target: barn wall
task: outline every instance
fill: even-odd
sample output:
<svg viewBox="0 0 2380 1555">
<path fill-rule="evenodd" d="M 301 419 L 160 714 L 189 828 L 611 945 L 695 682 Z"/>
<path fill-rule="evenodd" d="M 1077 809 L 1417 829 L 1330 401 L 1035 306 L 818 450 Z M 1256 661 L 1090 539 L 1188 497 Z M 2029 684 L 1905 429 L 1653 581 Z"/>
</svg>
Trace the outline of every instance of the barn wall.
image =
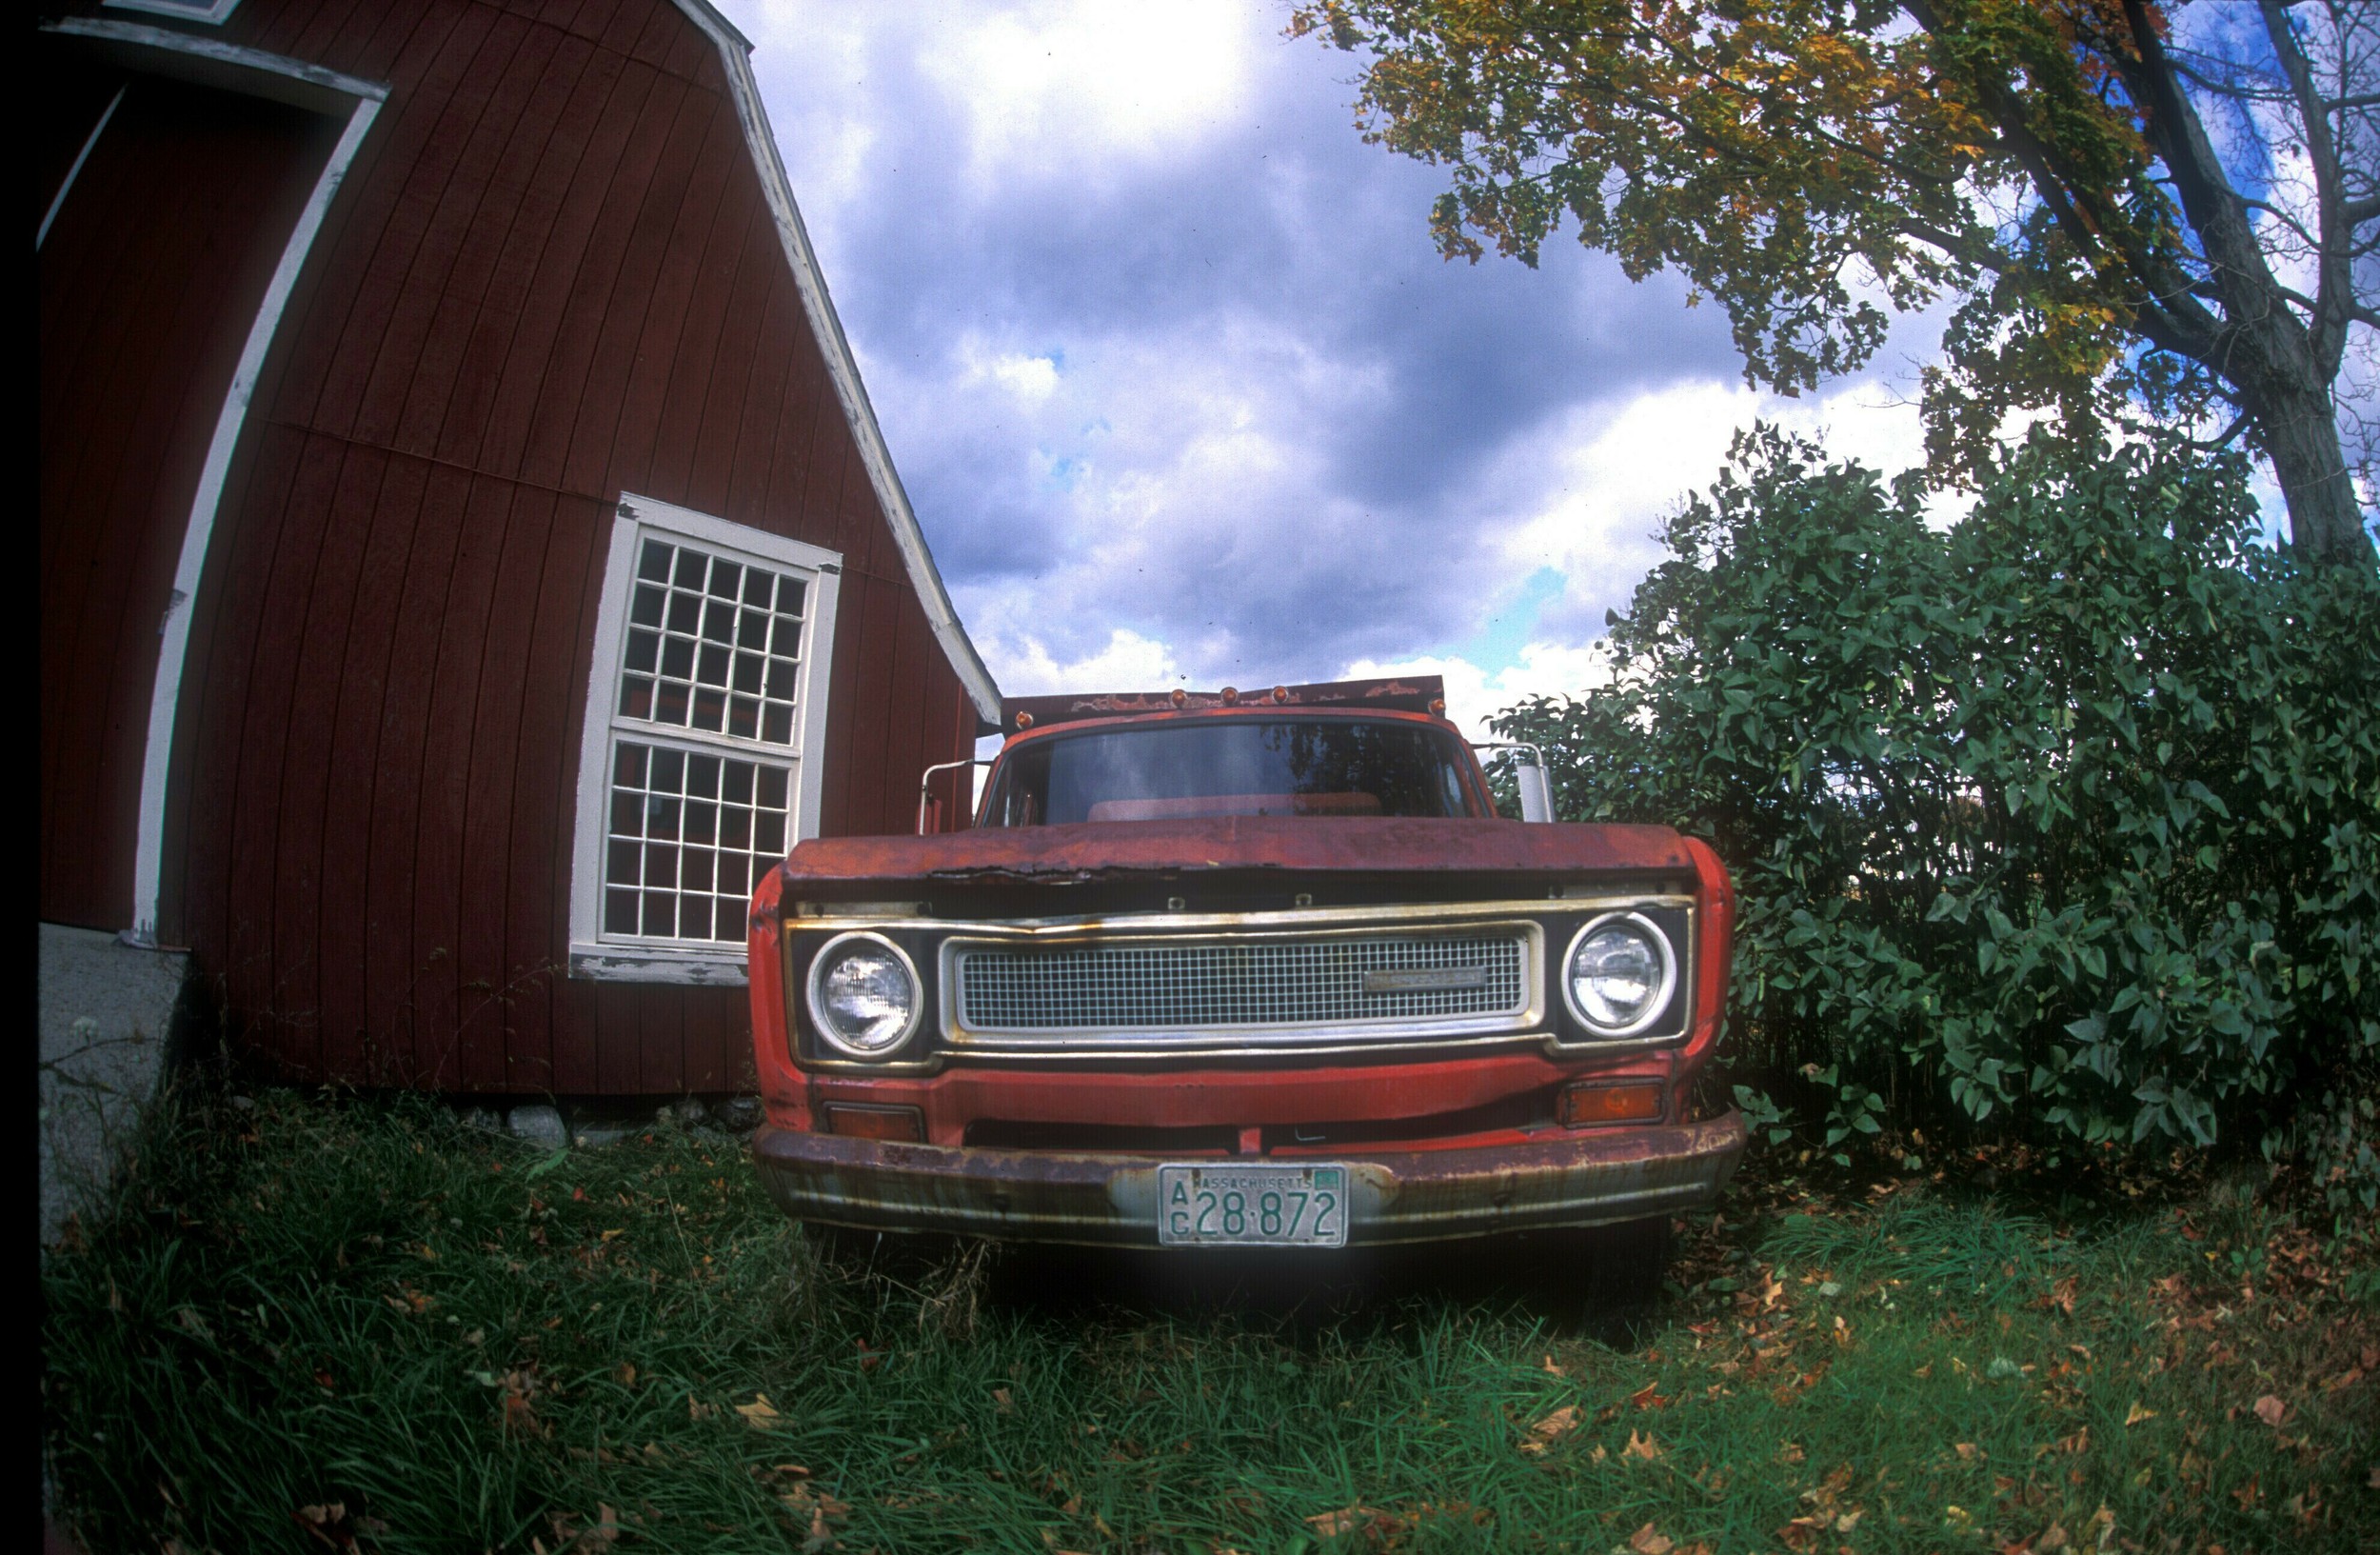
<svg viewBox="0 0 2380 1555">
<path fill-rule="evenodd" d="M 574 982 L 565 969 L 576 761 L 605 538 L 619 494 L 633 490 L 843 553 L 826 738 L 823 828 L 830 834 L 908 830 L 920 768 L 971 748 L 972 713 L 902 566 L 805 317 L 712 44 L 667 0 L 504 5 L 477 0 L 245 0 L 221 35 L 390 86 L 389 97 L 325 224 L 278 334 L 235 458 L 194 616 L 170 779 L 161 931 L 188 943 L 257 1053 L 287 1074 L 490 1091 L 664 1092 L 725 1088 L 750 1067 L 743 992 Z"/>
</svg>

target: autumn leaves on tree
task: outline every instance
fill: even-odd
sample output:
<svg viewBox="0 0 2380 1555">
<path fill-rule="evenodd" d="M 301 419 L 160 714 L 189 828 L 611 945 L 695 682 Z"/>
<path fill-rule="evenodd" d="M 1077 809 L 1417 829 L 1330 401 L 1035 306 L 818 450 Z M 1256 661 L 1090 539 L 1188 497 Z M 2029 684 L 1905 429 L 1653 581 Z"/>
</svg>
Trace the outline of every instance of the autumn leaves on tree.
<svg viewBox="0 0 2380 1555">
<path fill-rule="evenodd" d="M 2353 0 L 2279 0 L 2199 10 L 2126 0 L 1310 0 L 1291 26 L 1370 56 L 1358 102 L 1370 139 L 1452 170 L 1432 223 L 1448 256 L 1499 252 L 1534 263 L 1544 239 L 1567 224 L 1637 277 L 1673 266 L 1727 309 L 1750 379 L 1791 393 L 1865 364 L 1883 343 L 1892 313 L 1954 299 L 1940 365 L 1926 371 L 1925 409 L 1933 474 L 1953 481 L 1983 468 L 2012 412 L 2048 413 L 2076 436 L 2144 415 L 2221 444 L 2243 438 L 2273 462 L 2301 557 L 2333 563 L 2370 561 L 2353 474 L 2372 479 L 2380 429 L 2356 395 L 2380 389 L 2380 10 Z"/>
</svg>

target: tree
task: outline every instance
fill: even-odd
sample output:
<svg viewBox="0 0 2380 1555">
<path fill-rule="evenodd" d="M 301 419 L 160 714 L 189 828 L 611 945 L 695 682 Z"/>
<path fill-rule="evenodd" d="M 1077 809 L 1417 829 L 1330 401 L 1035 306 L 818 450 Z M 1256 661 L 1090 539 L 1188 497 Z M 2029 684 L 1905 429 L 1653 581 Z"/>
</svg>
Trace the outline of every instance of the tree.
<svg viewBox="0 0 2380 1555">
<path fill-rule="evenodd" d="M 1897 311 L 1954 298 L 1941 366 L 1926 372 L 1927 450 L 1936 478 L 1973 480 L 2010 411 L 2050 411 L 2075 439 L 2095 440 L 2110 420 L 2143 413 L 2247 442 L 2272 460 L 2301 556 L 2368 565 L 2371 554 L 2347 454 L 2370 482 L 2380 429 L 2354 391 L 2380 387 L 2380 8 L 2362 0 L 2284 0 L 2193 9 L 2142 0 L 1304 0 L 1290 28 L 1370 55 L 1358 104 L 1368 140 L 1453 170 L 1432 222 L 1444 253 L 1478 260 L 1487 244 L 1528 264 L 1565 221 L 1636 278 L 1674 266 L 1727 309 L 1749 379 L 1790 394 L 1867 362 Z"/>
</svg>

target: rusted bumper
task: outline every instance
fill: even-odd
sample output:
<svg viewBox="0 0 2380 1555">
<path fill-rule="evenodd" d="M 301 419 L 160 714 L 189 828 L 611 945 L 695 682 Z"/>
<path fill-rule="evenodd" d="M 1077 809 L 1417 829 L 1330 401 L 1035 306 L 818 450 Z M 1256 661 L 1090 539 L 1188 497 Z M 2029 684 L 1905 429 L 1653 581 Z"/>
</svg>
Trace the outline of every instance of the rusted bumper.
<svg viewBox="0 0 2380 1555">
<path fill-rule="evenodd" d="M 1522 1229 L 1588 1226 L 1676 1212 L 1711 1203 L 1731 1175 L 1746 1145 L 1746 1128 L 1739 1113 L 1701 1123 L 1603 1130 L 1485 1147 L 1271 1157 L 1277 1161 L 1328 1161 L 1349 1168 L 1351 1244 L 1414 1243 Z M 1157 1246 L 1157 1158 L 1150 1156 L 978 1148 L 883 1143 L 764 1126 L 751 1146 L 763 1180 L 781 1207 L 797 1219 L 876 1228 L 952 1232 L 1025 1241 Z"/>
</svg>

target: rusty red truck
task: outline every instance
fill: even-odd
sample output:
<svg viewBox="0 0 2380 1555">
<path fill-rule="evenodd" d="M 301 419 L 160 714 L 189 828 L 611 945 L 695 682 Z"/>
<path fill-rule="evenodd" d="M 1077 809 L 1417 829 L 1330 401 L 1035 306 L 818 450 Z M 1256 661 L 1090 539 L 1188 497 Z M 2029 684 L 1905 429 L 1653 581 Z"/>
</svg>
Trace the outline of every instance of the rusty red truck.
<svg viewBox="0 0 2380 1555">
<path fill-rule="evenodd" d="M 1450 721 L 1435 677 L 1233 691 L 1029 698 L 1003 703 L 1004 742 L 963 830 L 803 841 L 754 892 L 749 942 L 752 1023 L 766 1120 L 752 1147 L 767 1189 L 790 1216 L 829 1226 L 1156 1247 L 1393 1244 L 1570 1226 L 1654 1225 L 1716 1198 L 1745 1146 L 1740 1115 L 1695 1116 L 1690 1083 L 1713 1055 L 1727 994 L 1734 901 L 1728 872 L 1707 846 L 1664 827 L 1499 819 L 1481 761 Z"/>
</svg>

